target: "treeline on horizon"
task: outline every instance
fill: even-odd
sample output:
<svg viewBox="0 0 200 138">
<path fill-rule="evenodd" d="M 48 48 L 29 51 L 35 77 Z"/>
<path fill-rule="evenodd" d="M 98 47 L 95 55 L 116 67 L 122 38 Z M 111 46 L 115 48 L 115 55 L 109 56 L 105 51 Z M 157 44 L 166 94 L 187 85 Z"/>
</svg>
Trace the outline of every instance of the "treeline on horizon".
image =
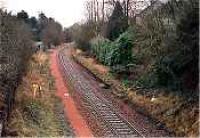
<svg viewBox="0 0 200 138">
<path fill-rule="evenodd" d="M 129 86 L 133 87 L 152 88 L 162 88 L 174 91 L 180 92 L 181 95 L 187 95 L 191 96 L 198 95 L 198 69 L 199 41 L 198 37 L 199 31 L 199 0 L 186 0 L 180 1 L 174 0 L 170 0 L 166 3 L 161 3 L 157 0 L 152 1 L 149 7 L 143 11 L 139 12 L 135 9 L 132 9 L 136 3 L 132 3 L 132 0 L 116 1 L 109 0 L 107 1 L 100 1 L 88 0 L 86 3 L 86 22 L 81 24 L 75 24 L 69 28 L 65 29 L 65 39 L 68 41 L 75 41 L 77 47 L 85 51 L 89 55 L 94 57 L 101 63 L 110 67 L 112 72 L 117 75 L 122 77 L 122 81 Z M 154 4 L 156 8 L 151 8 Z M 144 4 L 148 4 L 144 0 Z M 138 16 L 140 20 L 137 20 Z"/>
<path fill-rule="evenodd" d="M 64 38 L 63 37 L 63 29 L 62 25 L 53 18 L 52 17 L 48 17 L 43 13 L 42 12 L 38 15 L 38 19 L 35 17 L 29 17 L 28 13 L 23 10 L 21 12 L 17 13 L 17 18 L 24 21 L 28 26 L 29 27 L 31 32 L 32 32 L 34 42 L 35 41 L 42 41 L 46 47 L 46 48 L 50 48 L 52 44 L 53 45 L 56 46 L 62 43 Z"/>
</svg>

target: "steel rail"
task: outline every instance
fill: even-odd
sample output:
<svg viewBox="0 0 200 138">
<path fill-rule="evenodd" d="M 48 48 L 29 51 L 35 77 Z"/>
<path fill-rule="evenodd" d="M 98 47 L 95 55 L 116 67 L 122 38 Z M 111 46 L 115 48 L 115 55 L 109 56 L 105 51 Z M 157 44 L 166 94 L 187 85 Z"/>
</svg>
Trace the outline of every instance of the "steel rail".
<svg viewBox="0 0 200 138">
<path fill-rule="evenodd" d="M 63 49 L 58 52 L 57 56 L 57 60 L 59 64 L 59 67 L 63 74 L 64 79 L 72 84 L 73 88 L 74 89 L 83 96 L 84 100 L 88 103 L 84 103 L 88 105 L 87 108 L 89 107 L 93 114 L 95 116 L 102 120 L 102 125 L 106 130 L 106 136 L 126 136 L 141 137 L 145 137 L 140 131 L 135 128 L 135 126 L 122 116 L 119 112 L 115 110 L 109 101 L 102 97 L 100 99 L 94 92 L 98 90 L 92 87 L 88 80 L 86 79 L 83 74 L 77 70 L 76 71 L 77 64 L 64 54 L 64 49 Z"/>
</svg>

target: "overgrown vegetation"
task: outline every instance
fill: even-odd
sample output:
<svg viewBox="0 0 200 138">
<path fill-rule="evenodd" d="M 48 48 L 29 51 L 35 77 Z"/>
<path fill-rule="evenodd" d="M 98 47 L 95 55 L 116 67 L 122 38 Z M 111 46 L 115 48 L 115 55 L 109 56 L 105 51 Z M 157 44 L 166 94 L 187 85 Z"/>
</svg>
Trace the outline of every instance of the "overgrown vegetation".
<svg viewBox="0 0 200 138">
<path fill-rule="evenodd" d="M 41 18 L 39 22 L 35 17 L 29 18 L 28 14 L 24 11 L 22 11 L 14 15 L 5 11 L 5 10 L 0 9 L 0 98 L 0 109 L 2 113 L 1 121 L 6 125 L 8 117 L 9 119 L 9 114 L 13 107 L 15 99 L 16 92 L 15 91 L 18 86 L 21 82 L 22 77 L 26 71 L 28 62 L 33 53 L 38 49 L 36 47 L 33 42 L 39 40 L 37 39 L 42 39 L 46 46 L 50 49 L 50 45 L 56 45 L 60 44 L 62 40 L 62 36 L 59 36 L 62 31 L 62 26 L 53 19 L 48 19 L 43 13 Z"/>
<path fill-rule="evenodd" d="M 132 52 L 133 42 L 132 44 L 133 38 L 133 34 L 132 30 L 130 31 L 125 33 L 121 35 L 120 36 L 120 37 L 113 42 L 106 39 L 102 37 L 103 38 L 96 38 L 93 40 L 91 40 L 91 53 L 101 62 L 106 65 L 110 66 L 114 72 L 118 72 L 118 73 L 122 72 L 126 72 L 130 66 L 134 63 Z"/>
<path fill-rule="evenodd" d="M 152 62 L 146 64 L 152 66 L 148 73 L 149 75 L 145 81 L 143 76 L 141 77 L 140 82 L 144 82 L 145 85 L 154 83 L 154 85 L 164 86 L 170 88 L 174 90 L 179 90 L 183 91 L 188 90 L 197 90 L 198 78 L 196 77 L 198 73 L 198 30 L 198 15 L 197 8 L 198 2 L 194 0 L 195 1 L 187 1 L 189 2 L 181 1 L 178 2 L 174 1 L 170 1 L 160 9 L 146 16 L 144 20 L 144 24 L 139 28 L 138 36 L 139 40 L 137 43 L 138 47 L 142 47 L 140 52 L 143 53 L 144 63 L 146 59 L 147 60 Z M 148 77 L 152 77 L 151 76 L 156 78 L 152 83 L 148 81 Z"/>
<path fill-rule="evenodd" d="M 33 136 L 41 137 L 44 136 L 71 136 L 72 134 L 71 130 L 64 117 L 64 113 L 61 101 L 55 96 L 54 78 L 52 78 L 49 67 L 48 54 L 40 52 L 33 56 L 31 60 L 26 74 L 23 78 L 22 84 L 18 87 L 16 97 L 16 102 L 15 107 L 12 113 L 11 112 L 11 117 L 8 123 L 7 131 L 7 135 L 10 136 L 28 137 Z M 41 87 L 41 91 L 37 91 L 36 95 L 34 95 L 34 90 L 33 86 L 35 83 Z"/>
<path fill-rule="evenodd" d="M 0 9 L 0 96 L 1 94 L 0 103 L 1 103 L 0 108 L 1 111 L 5 112 L 5 120 L 12 107 L 14 99 L 15 92 L 15 88 L 17 87 L 24 72 L 27 66 L 27 61 L 33 53 L 34 49 L 32 46 L 32 37 L 28 27 L 23 21 L 19 21 L 16 16 L 14 16 L 9 13 L 5 12 Z"/>
<path fill-rule="evenodd" d="M 112 15 L 110 16 L 106 30 L 106 37 L 111 40 L 114 40 L 118 38 L 120 34 L 124 32 L 127 29 L 128 25 L 128 17 L 126 17 L 125 12 L 124 14 L 123 9 L 119 1 L 118 0 L 115 4 L 115 5 Z"/>
<path fill-rule="evenodd" d="M 91 22 L 81 25 L 77 24 L 73 25 L 70 29 L 72 32 L 72 39 L 77 43 L 77 47 L 84 50 L 85 51 L 90 51 L 90 46 L 89 44 L 90 40 L 96 36 L 94 23 L 89 23 Z"/>
<path fill-rule="evenodd" d="M 50 45 L 57 45 L 61 43 L 62 39 L 62 34 L 61 37 L 62 31 L 62 26 L 60 25 L 51 18 L 48 19 L 45 15 L 41 13 L 40 16 L 40 21 L 37 21 L 34 17 L 30 18 L 29 18 L 28 14 L 24 11 L 19 12 L 17 15 L 13 15 L 2 10 L 0 10 L 0 35 L 1 33 L 0 40 L 0 76 L 1 83 L 0 85 L 5 85 L 7 84 L 12 85 L 16 85 L 21 76 L 21 75 L 25 70 L 27 61 L 31 57 L 32 53 L 37 49 L 33 45 L 33 40 L 37 40 L 36 36 L 43 40 L 45 44 L 46 45 L 50 47 Z M 33 33 L 35 32 L 36 34 Z"/>
<path fill-rule="evenodd" d="M 25 64 L 27 63 L 27 59 L 29 59 L 33 51 L 31 36 L 31 32 L 30 34 L 29 29 L 26 25 L 26 24 L 20 21 L 14 16 L 2 11 L 0 11 L 0 24 L 1 22 L 0 31 L 1 36 L 0 41 L 0 61 L 1 67 L 1 82 L 8 81 L 7 83 L 15 83 L 15 82 L 18 78 L 25 68 Z"/>
<path fill-rule="evenodd" d="M 102 19 L 104 22 L 102 24 L 101 18 L 99 21 L 90 17 L 87 23 L 93 21 L 94 23 L 89 32 L 94 32 L 86 40 L 87 45 L 81 44 L 75 39 L 74 39 L 80 49 L 84 50 L 87 49 L 86 54 L 96 58 L 101 63 L 109 67 L 113 75 L 120 80 L 127 89 L 125 98 L 133 103 L 145 108 L 149 113 L 167 124 L 168 127 L 173 129 L 178 136 L 191 135 L 197 135 L 198 125 L 197 127 L 198 121 L 197 117 L 199 113 L 197 109 L 198 107 L 198 88 L 198 72 L 199 40 L 198 36 L 199 30 L 199 15 L 198 11 L 199 0 L 194 0 L 186 1 L 170 0 L 165 3 L 155 0 L 144 10 L 138 14 L 134 14 L 131 18 L 130 13 L 126 11 L 130 8 L 129 3 L 125 4 L 122 2 L 113 3 L 109 2 L 113 5 L 121 4 L 122 6 L 116 12 L 116 6 L 113 6 L 112 14 L 106 19 Z M 110 18 L 115 14 L 113 12 L 122 14 L 124 18 L 116 17 L 121 23 L 129 24 L 127 29 L 119 29 L 124 26 Z M 190 108 L 192 111 L 188 118 L 183 114 L 189 112 Z M 159 98 L 155 103 L 150 100 L 155 97 Z M 83 32 L 75 35 L 82 36 L 79 34 L 87 34 Z M 78 27 L 81 31 L 82 24 Z M 111 35 L 106 35 L 107 31 Z M 128 91 L 131 89 L 136 91 Z M 98 30 L 100 27 L 102 30 Z"/>
<path fill-rule="evenodd" d="M 140 20 L 140 23 L 131 24 L 128 30 L 126 30 L 126 25 L 128 22 L 123 9 L 119 2 L 116 2 L 113 12 L 110 18 L 108 18 L 106 30 L 107 34 L 103 36 L 96 31 L 95 23 L 91 27 L 91 22 L 76 27 L 79 29 L 75 29 L 75 40 L 77 43 L 78 47 L 93 55 L 102 63 L 111 67 L 112 71 L 115 73 L 135 74 L 134 80 L 130 79 L 131 85 L 149 88 L 156 87 L 162 87 L 178 91 L 197 91 L 198 87 L 198 63 L 198 34 L 199 30 L 198 21 L 198 0 L 186 1 L 180 1 L 172 0 L 164 4 L 163 4 L 154 10 L 153 9 L 144 14 L 139 16 Z"/>
</svg>

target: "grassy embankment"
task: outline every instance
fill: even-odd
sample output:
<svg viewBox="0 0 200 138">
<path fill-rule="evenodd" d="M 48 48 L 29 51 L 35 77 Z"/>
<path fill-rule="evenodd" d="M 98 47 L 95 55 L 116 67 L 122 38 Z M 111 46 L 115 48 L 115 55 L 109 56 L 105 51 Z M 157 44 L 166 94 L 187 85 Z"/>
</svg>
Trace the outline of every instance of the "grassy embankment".
<svg viewBox="0 0 200 138">
<path fill-rule="evenodd" d="M 172 131 L 174 131 L 177 136 L 199 136 L 199 129 L 198 112 L 199 108 L 198 107 L 198 103 L 191 101 L 193 99 L 186 99 L 183 97 L 176 95 L 175 93 L 164 90 L 159 89 L 155 90 L 149 90 L 145 94 L 145 90 L 141 89 L 134 89 L 124 84 L 122 80 L 116 78 L 113 74 L 109 73 L 109 68 L 99 63 L 94 59 L 86 56 L 81 50 L 77 50 L 74 53 L 74 57 L 97 76 L 102 79 L 108 84 L 115 88 L 119 91 L 112 91 L 118 98 L 120 98 L 135 108 L 137 107 L 137 110 L 142 113 L 149 115 L 163 123 Z M 163 124 L 158 123 L 159 126 Z M 148 94 L 150 93 L 156 93 L 154 94 Z"/>
<path fill-rule="evenodd" d="M 49 67 L 49 53 L 39 52 L 33 56 L 30 62 L 29 61 L 29 66 L 26 74 L 23 78 L 21 85 L 17 88 L 16 103 L 13 112 L 11 113 L 11 117 L 8 123 L 7 131 L 8 129 L 8 135 L 19 136 L 71 136 L 72 134 L 69 124 L 65 122 L 61 101 L 55 96 L 55 92 L 54 79 L 51 75 Z M 33 85 L 41 86 L 41 94 L 38 90 L 35 97 L 33 95 Z"/>
</svg>

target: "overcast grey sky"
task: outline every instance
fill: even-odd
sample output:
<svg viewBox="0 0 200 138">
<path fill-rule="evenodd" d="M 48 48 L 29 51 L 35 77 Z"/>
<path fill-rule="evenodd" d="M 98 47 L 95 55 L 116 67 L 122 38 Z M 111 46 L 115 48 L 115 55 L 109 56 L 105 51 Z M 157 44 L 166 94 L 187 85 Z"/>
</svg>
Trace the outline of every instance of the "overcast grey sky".
<svg viewBox="0 0 200 138">
<path fill-rule="evenodd" d="M 58 21 L 65 27 L 67 27 L 74 24 L 74 23 L 79 22 L 84 18 L 84 4 L 86 0 L 0 0 L 5 2 L 5 6 L 8 10 L 13 12 L 14 13 L 21 11 L 22 9 L 28 12 L 29 16 L 35 16 L 37 17 L 40 12 L 44 12 L 46 15 L 46 16 L 55 18 Z M 163 1 L 169 1 L 167 0 L 160 0 Z"/>
<path fill-rule="evenodd" d="M 29 16 L 38 16 L 38 13 L 43 12 L 47 15 L 46 16 L 55 18 L 58 21 L 65 27 L 67 27 L 77 22 L 81 21 L 84 17 L 84 1 L 86 0 L 3 0 L 6 1 L 5 4 L 5 5 L 8 10 L 13 12 L 14 13 L 21 11 L 22 9 L 28 12 Z"/>
</svg>

